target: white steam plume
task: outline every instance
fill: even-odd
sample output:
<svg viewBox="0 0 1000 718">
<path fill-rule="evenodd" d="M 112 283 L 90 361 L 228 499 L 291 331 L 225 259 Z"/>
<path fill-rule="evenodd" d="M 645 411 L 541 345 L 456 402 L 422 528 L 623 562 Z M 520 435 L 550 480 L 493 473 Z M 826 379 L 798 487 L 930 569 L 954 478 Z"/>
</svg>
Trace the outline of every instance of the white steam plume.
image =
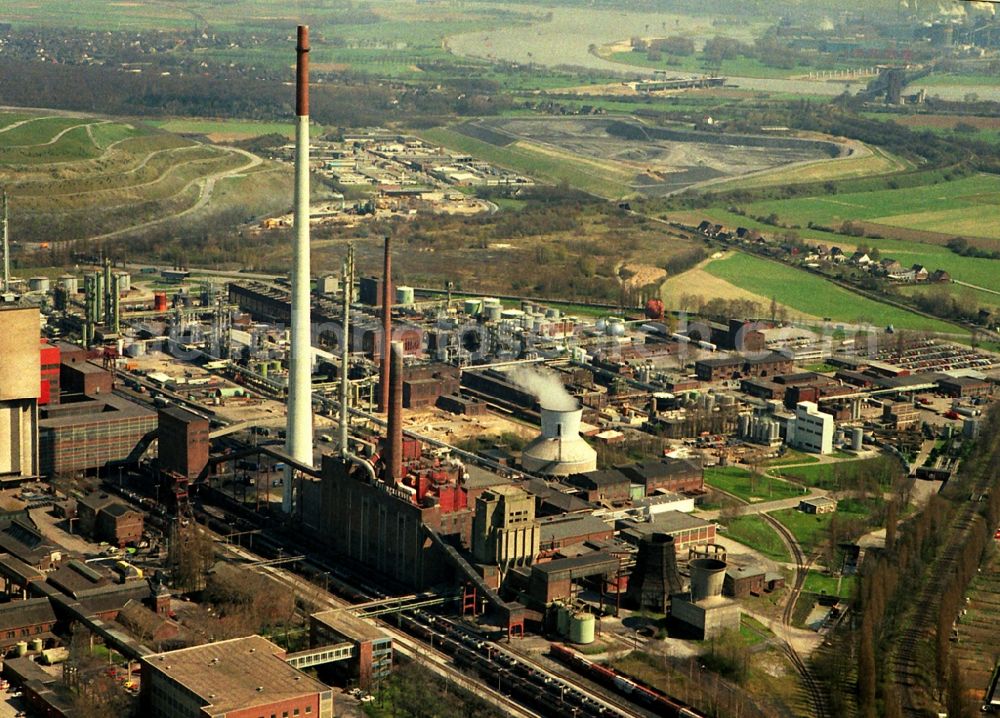
<svg viewBox="0 0 1000 718">
<path fill-rule="evenodd" d="M 566 389 L 564 385 L 554 373 L 533 368 L 519 367 L 509 373 L 510 379 L 519 387 L 533 394 L 538 400 L 542 408 L 554 411 L 573 411 L 579 408 L 578 402 Z"/>
</svg>

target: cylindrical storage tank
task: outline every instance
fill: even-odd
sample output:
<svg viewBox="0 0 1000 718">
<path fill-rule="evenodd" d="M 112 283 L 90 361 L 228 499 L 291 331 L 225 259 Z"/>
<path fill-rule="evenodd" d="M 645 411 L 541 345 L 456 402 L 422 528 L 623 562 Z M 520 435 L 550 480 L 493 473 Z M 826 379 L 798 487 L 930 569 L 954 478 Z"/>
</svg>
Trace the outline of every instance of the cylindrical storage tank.
<svg viewBox="0 0 1000 718">
<path fill-rule="evenodd" d="M 161 312 L 165 312 L 168 310 L 167 295 L 166 291 L 158 291 L 154 293 L 154 311 Z"/>
<path fill-rule="evenodd" d="M 476 299 L 465 299 L 463 306 L 463 310 L 465 314 L 472 315 L 479 315 L 481 308 L 481 301 Z"/>
<path fill-rule="evenodd" d="M 412 306 L 415 301 L 414 289 L 412 287 L 400 285 L 396 289 L 396 303 L 405 306 Z"/>
<path fill-rule="evenodd" d="M 739 416 L 738 422 L 739 428 L 739 432 L 741 436 L 745 437 L 749 435 L 750 419 L 749 415 L 744 414 Z"/>
<path fill-rule="evenodd" d="M 485 315 L 488 320 L 494 322 L 500 320 L 502 315 L 502 307 L 498 305 L 490 305 L 485 308 Z"/>
<path fill-rule="evenodd" d="M 16 647 L 16 655 L 19 657 L 24 657 L 27 653 L 28 647 L 28 643 L 24 640 L 17 642 Z"/>
<path fill-rule="evenodd" d="M 851 448 L 857 451 L 863 450 L 863 443 L 864 433 L 862 427 L 856 427 L 852 429 Z"/>
<path fill-rule="evenodd" d="M 483 307 L 500 307 L 502 306 L 500 298 L 490 297 L 483 297 L 482 302 Z"/>
<path fill-rule="evenodd" d="M 561 313 L 559 309 L 555 308 L 547 308 L 545 314 L 546 318 L 553 319 L 557 319 L 561 317 Z"/>
<path fill-rule="evenodd" d="M 67 294 L 71 296 L 78 294 L 79 290 L 79 281 L 77 277 L 71 274 L 66 274 L 59 277 L 60 284 Z"/>
<path fill-rule="evenodd" d="M 563 636 L 568 636 L 570 628 L 570 613 L 569 608 L 564 605 L 559 604 L 557 611 L 557 632 Z"/>
<path fill-rule="evenodd" d="M 692 600 L 697 601 L 707 598 L 721 595 L 723 587 L 725 572 L 727 565 L 725 561 L 711 558 L 699 558 L 689 562 Z"/>
<path fill-rule="evenodd" d="M 45 292 L 49 291 L 50 285 L 50 281 L 47 277 L 41 276 L 33 277 L 28 280 L 29 291 L 36 291 Z"/>
<path fill-rule="evenodd" d="M 118 278 L 119 285 L 119 291 L 122 293 L 128 292 L 131 288 L 131 276 L 129 272 L 125 271 L 118 271 L 115 273 Z"/>
<path fill-rule="evenodd" d="M 578 644 L 589 644 L 594 642 L 595 638 L 595 634 L 596 620 L 594 615 L 589 613 L 577 613 L 571 617 L 569 628 L 569 638 L 571 642 Z"/>
<path fill-rule="evenodd" d="M 42 639 L 37 637 L 30 640 L 29 646 L 30 652 L 41 652 L 44 644 Z"/>
<path fill-rule="evenodd" d="M 605 331 L 609 336 L 622 336 L 625 332 L 625 324 L 623 319 L 618 317 L 612 317 L 607 319 Z"/>
</svg>

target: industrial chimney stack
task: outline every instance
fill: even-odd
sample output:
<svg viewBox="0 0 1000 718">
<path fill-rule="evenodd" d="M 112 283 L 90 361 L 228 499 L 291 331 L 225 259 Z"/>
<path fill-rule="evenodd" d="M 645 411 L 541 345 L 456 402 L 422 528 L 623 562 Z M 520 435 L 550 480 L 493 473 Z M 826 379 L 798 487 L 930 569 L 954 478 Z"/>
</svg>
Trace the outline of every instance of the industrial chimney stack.
<svg viewBox="0 0 1000 718">
<path fill-rule="evenodd" d="M 292 271 L 291 346 L 288 382 L 287 451 L 298 462 L 311 466 L 313 462 L 312 393 L 311 380 L 312 352 L 310 330 L 310 258 L 309 121 L 308 26 L 299 26 L 297 49 L 296 106 L 297 118 L 294 205 L 295 240 Z M 293 507 L 292 467 L 288 468 L 285 478 L 282 505 L 285 514 L 290 514 Z"/>
<path fill-rule="evenodd" d="M 391 321 L 392 299 L 391 240 L 387 234 L 384 243 L 384 260 L 382 290 L 383 350 L 380 375 L 380 410 L 384 412 L 389 411 L 390 393 L 390 351 L 392 331 Z"/>
<path fill-rule="evenodd" d="M 391 359 L 389 363 L 389 371 L 388 384 L 391 388 L 391 395 L 388 413 L 387 427 L 386 476 L 388 483 L 394 484 L 402 478 L 402 437 L 403 383 L 403 344 L 399 342 L 391 342 Z"/>
</svg>

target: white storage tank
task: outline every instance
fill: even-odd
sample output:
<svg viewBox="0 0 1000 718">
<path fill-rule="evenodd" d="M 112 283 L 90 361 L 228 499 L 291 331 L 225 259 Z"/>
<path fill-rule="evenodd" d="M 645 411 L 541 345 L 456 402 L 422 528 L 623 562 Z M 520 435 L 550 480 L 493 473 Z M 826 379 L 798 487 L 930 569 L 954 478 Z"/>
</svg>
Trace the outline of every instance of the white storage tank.
<svg viewBox="0 0 1000 718">
<path fill-rule="evenodd" d="M 64 274 L 59 279 L 60 285 L 69 296 L 72 297 L 78 294 L 79 288 L 79 282 L 77 277 L 71 274 Z"/>
<path fill-rule="evenodd" d="M 29 278 L 28 282 L 29 290 L 33 292 L 47 292 L 50 288 L 50 281 L 47 277 L 41 276 Z"/>
<path fill-rule="evenodd" d="M 396 289 L 396 304 L 409 307 L 413 305 L 415 301 L 415 295 L 414 290 L 412 287 L 400 285 Z"/>
</svg>

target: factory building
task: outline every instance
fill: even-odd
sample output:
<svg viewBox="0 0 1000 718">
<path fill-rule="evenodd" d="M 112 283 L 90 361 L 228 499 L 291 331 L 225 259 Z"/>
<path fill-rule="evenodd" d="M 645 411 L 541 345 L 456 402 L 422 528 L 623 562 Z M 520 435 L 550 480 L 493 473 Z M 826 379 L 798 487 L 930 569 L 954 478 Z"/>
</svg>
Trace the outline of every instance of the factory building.
<svg viewBox="0 0 1000 718">
<path fill-rule="evenodd" d="M 310 616 L 310 645 L 314 647 L 337 645 L 345 642 L 353 645 L 353 658 L 348 667 L 350 674 L 349 679 L 354 680 L 364 690 L 372 690 L 391 674 L 393 655 L 392 638 L 380 630 L 372 623 L 343 610 L 328 610 Z"/>
<path fill-rule="evenodd" d="M 60 392 L 60 349 L 58 345 L 49 343 L 43 339 L 40 350 L 40 365 L 41 383 L 39 405 L 42 406 L 59 402 Z"/>
<path fill-rule="evenodd" d="M 518 487 L 501 485 L 486 490 L 476 499 L 472 538 L 472 554 L 479 563 L 499 566 L 502 574 L 511 568 L 530 564 L 539 551 L 540 537 L 539 523 L 535 518 L 535 498 Z"/>
<path fill-rule="evenodd" d="M 67 474 L 102 469 L 108 465 L 134 459 L 133 455 L 145 440 L 150 440 L 157 427 L 157 414 L 125 399 L 109 394 L 97 399 L 84 398 L 79 401 L 44 407 L 39 424 L 40 468 L 43 475 Z"/>
<path fill-rule="evenodd" d="M 262 716 L 333 718 L 333 694 L 327 686 L 287 664 L 284 650 L 261 636 L 249 636 L 143 657 L 140 696 L 141 714 L 153 718 L 255 718 Z"/>
<path fill-rule="evenodd" d="M 158 410 L 158 450 L 161 471 L 177 474 L 189 479 L 196 479 L 206 467 L 209 459 L 209 419 L 183 408 L 172 405 Z"/>
<path fill-rule="evenodd" d="M 592 471 L 570 475 L 563 480 L 564 483 L 579 490 L 582 496 L 587 502 L 609 504 L 627 502 L 630 498 L 630 492 L 631 480 L 619 468 Z"/>
<path fill-rule="evenodd" d="M 0 308 L 0 372 L 0 478 L 17 480 L 39 475 L 38 405 L 41 394 L 40 318 L 38 309 L 12 306 Z"/>
<path fill-rule="evenodd" d="M 712 382 L 724 379 L 731 379 L 747 377 L 773 377 L 791 372 L 795 362 L 783 353 L 769 352 L 760 356 L 741 357 L 737 356 L 699 360 L 695 362 L 695 369 L 696 377 L 701 381 Z"/>
<path fill-rule="evenodd" d="M 653 515 L 650 521 L 643 521 L 632 519 L 624 519 L 617 522 L 617 527 L 620 531 L 620 537 L 627 542 L 637 546 L 646 538 L 658 533 L 673 537 L 674 548 L 679 552 L 684 552 L 690 547 L 715 543 L 717 524 L 677 511 L 666 511 Z"/>
<path fill-rule="evenodd" d="M 701 493 L 704 489 L 704 469 L 699 461 L 691 459 L 664 458 L 659 460 L 641 462 L 621 467 L 622 472 L 635 484 L 641 484 L 644 488 L 644 495 L 650 496 L 658 492 L 679 493 Z"/>
<path fill-rule="evenodd" d="M 794 448 L 805 451 L 823 454 L 830 454 L 833 450 L 833 437 L 835 426 L 834 416 L 820 411 L 817 405 L 813 402 L 804 401 L 797 404 L 794 417 L 788 421 L 787 443 Z"/>
<path fill-rule="evenodd" d="M 77 499 L 77 513 L 80 532 L 98 542 L 104 541 L 120 547 L 141 541 L 143 530 L 143 514 L 106 493 L 96 492 Z"/>
<path fill-rule="evenodd" d="M 66 394 L 78 394 L 89 397 L 107 396 L 111 395 L 113 388 L 113 378 L 110 372 L 95 364 L 86 361 L 73 363 L 63 363 L 61 367 L 60 378 L 62 389 Z"/>
</svg>

